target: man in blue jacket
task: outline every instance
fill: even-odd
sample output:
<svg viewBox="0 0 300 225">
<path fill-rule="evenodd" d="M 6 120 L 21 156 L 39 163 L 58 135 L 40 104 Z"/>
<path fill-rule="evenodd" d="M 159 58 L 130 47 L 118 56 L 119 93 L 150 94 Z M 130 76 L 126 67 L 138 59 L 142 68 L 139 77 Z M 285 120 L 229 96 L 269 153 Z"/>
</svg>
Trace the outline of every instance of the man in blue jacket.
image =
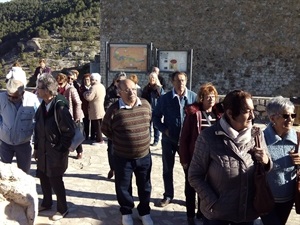
<svg viewBox="0 0 300 225">
<path fill-rule="evenodd" d="M 179 148 L 179 140 L 181 128 L 184 120 L 185 115 L 184 108 L 186 105 L 191 104 L 196 101 L 196 93 L 191 91 L 186 88 L 187 79 L 187 75 L 182 72 L 177 71 L 172 74 L 172 82 L 173 86 L 172 90 L 163 95 L 159 98 L 156 106 L 153 112 L 153 121 L 154 125 L 162 132 L 162 141 L 161 139 L 162 149 L 163 175 L 164 187 L 165 190 L 163 198 L 156 206 L 163 207 L 169 204 L 172 200 L 174 196 L 173 175 L 173 171 L 175 160 L 175 155 Z"/>
<path fill-rule="evenodd" d="M 8 80 L 6 85 L 7 91 L 0 93 L 0 115 L 2 119 L 0 126 L 0 155 L 2 163 L 11 163 L 14 156 L 16 157 L 17 165 L 18 167 L 28 174 L 30 170 L 32 149 L 30 143 L 34 128 L 34 119 L 35 113 L 40 104 L 40 103 L 36 95 L 30 92 L 25 91 L 23 82 L 14 78 Z"/>
</svg>

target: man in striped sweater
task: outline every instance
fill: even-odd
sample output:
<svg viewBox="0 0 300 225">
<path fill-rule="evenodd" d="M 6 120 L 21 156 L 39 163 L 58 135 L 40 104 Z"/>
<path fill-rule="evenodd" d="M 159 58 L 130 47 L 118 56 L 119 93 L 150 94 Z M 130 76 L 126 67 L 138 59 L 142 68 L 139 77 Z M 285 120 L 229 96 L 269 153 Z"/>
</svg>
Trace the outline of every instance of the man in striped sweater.
<svg viewBox="0 0 300 225">
<path fill-rule="evenodd" d="M 136 177 L 136 181 L 140 203 L 137 208 L 141 220 L 144 225 L 154 225 L 150 215 L 150 204 L 151 184 L 150 175 L 152 164 L 150 149 L 150 131 L 151 107 L 145 99 L 141 99 L 137 97 L 137 91 L 136 86 L 133 81 L 126 79 L 118 82 L 118 92 L 120 96 L 119 100 L 111 105 L 107 110 L 102 123 L 101 130 L 108 138 L 112 140 L 113 144 L 115 171 L 115 187 L 118 201 L 120 205 L 120 211 L 122 215 L 122 225 L 133 225 L 132 212 L 134 205 L 133 197 L 131 192 L 132 188 L 132 174 L 134 173 Z"/>
</svg>

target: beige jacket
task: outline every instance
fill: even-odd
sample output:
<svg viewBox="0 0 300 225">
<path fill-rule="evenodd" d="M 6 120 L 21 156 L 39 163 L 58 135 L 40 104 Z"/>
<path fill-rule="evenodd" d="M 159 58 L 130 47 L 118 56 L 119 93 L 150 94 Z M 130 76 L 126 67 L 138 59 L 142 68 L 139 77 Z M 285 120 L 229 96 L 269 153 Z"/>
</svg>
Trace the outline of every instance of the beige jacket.
<svg viewBox="0 0 300 225">
<path fill-rule="evenodd" d="M 105 113 L 104 106 L 104 100 L 106 92 L 104 85 L 100 83 L 95 83 L 97 84 L 92 85 L 92 87 L 87 91 L 83 93 L 84 98 L 88 101 L 89 101 L 88 114 L 89 112 L 89 119 L 92 120 L 102 119 L 103 118 Z"/>
</svg>

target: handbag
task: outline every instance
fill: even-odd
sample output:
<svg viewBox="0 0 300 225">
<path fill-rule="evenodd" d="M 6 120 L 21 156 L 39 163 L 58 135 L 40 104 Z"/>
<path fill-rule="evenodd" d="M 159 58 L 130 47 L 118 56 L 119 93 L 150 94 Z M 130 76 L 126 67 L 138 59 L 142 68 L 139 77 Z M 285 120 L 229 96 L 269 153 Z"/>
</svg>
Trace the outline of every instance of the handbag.
<svg viewBox="0 0 300 225">
<path fill-rule="evenodd" d="M 254 208 L 259 215 L 264 215 L 270 212 L 273 208 L 275 203 L 274 202 L 274 198 L 271 190 L 267 181 L 266 174 L 266 172 L 262 163 L 258 162 L 255 160 L 254 181 L 254 189 L 255 191 L 253 204 Z M 260 132 L 258 127 L 257 135 L 255 137 L 255 145 L 256 147 L 260 147 L 260 141 L 259 136 Z"/>
<path fill-rule="evenodd" d="M 300 167 L 298 164 L 296 167 L 296 176 L 295 193 L 295 198 L 294 196 L 295 202 L 295 210 L 297 214 L 300 214 Z M 300 133 L 300 132 L 297 132 L 297 144 L 295 149 L 295 153 L 298 153 L 299 149 Z"/>
<path fill-rule="evenodd" d="M 81 122 L 75 123 L 75 121 L 73 121 L 73 123 L 75 130 L 75 135 L 73 136 L 71 144 L 68 150 L 73 152 L 85 139 L 84 129 L 82 124 Z M 57 127 L 60 133 L 61 133 L 61 131 L 58 124 L 56 110 L 56 104 L 61 100 L 59 100 L 55 103 L 54 110 L 54 116 Z"/>
</svg>

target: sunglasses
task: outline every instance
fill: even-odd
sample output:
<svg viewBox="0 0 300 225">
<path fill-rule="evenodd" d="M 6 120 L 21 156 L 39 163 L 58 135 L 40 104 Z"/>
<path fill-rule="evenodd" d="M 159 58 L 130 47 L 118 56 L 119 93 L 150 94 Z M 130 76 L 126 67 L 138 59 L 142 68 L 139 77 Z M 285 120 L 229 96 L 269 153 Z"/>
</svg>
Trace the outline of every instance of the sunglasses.
<svg viewBox="0 0 300 225">
<path fill-rule="evenodd" d="M 68 80 L 74 80 L 74 78 L 68 77 Z"/>
<path fill-rule="evenodd" d="M 64 84 L 62 83 L 58 83 L 59 86 L 60 84 L 60 86 Z"/>
<path fill-rule="evenodd" d="M 293 114 L 279 114 L 284 120 L 285 118 L 285 120 L 290 118 L 291 117 L 293 119 L 295 119 L 297 115 L 295 113 Z"/>
</svg>

